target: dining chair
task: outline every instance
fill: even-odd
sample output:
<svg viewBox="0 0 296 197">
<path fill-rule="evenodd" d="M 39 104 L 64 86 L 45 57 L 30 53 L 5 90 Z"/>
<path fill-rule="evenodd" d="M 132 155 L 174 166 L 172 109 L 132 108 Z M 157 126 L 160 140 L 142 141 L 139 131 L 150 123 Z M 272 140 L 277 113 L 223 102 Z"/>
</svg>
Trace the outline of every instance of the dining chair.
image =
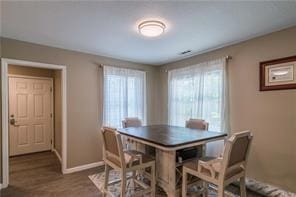
<svg viewBox="0 0 296 197">
<path fill-rule="evenodd" d="M 136 117 L 129 117 L 125 118 L 123 121 L 122 119 L 122 124 L 123 128 L 132 127 L 138 127 L 142 126 L 142 123 L 140 119 Z"/>
<path fill-rule="evenodd" d="M 131 139 L 125 136 L 122 136 L 123 143 L 126 149 L 132 149 L 140 151 L 145 152 L 145 145 L 138 142 L 134 141 Z M 135 117 L 128 117 L 123 120 L 122 121 L 122 126 L 123 128 L 134 127 L 138 127 L 142 126 L 142 122 L 139 118 Z"/>
<path fill-rule="evenodd" d="M 188 128 L 197 129 L 204 130 L 208 130 L 209 124 L 209 123 L 202 119 L 190 119 L 186 121 L 185 126 Z"/>
<path fill-rule="evenodd" d="M 209 123 L 202 119 L 192 119 L 192 118 L 188 120 L 185 123 L 185 127 L 188 128 L 194 129 L 205 130 L 207 131 L 209 126 Z M 198 152 L 196 153 L 202 156 L 205 156 L 206 152 L 206 144 L 199 146 L 195 148 L 191 148 L 192 150 L 190 151 L 193 151 L 193 149 L 196 149 L 194 150 Z"/>
<path fill-rule="evenodd" d="M 112 185 L 117 183 L 121 181 L 121 192 L 120 197 L 126 197 L 126 187 L 128 179 L 132 179 L 133 183 L 137 184 L 143 188 L 143 190 L 134 193 L 140 196 L 150 193 L 150 196 L 155 196 L 155 183 L 156 185 L 155 176 L 155 160 L 151 157 L 140 152 L 129 150 L 124 151 L 122 144 L 121 136 L 116 129 L 107 127 L 102 127 L 103 150 L 103 159 L 105 163 L 105 178 L 103 191 L 103 195 L 106 196 L 107 194 L 113 196 L 111 192 L 108 191 L 108 185 Z M 145 177 L 150 181 L 150 186 L 145 183 L 136 177 L 136 172 L 138 171 L 148 169 L 146 168 L 150 169 L 150 173 L 145 173 Z M 121 178 L 120 180 L 109 182 L 109 174 L 110 168 L 120 172 Z M 127 176 L 130 171 L 133 175 L 127 178 Z"/>
<path fill-rule="evenodd" d="M 182 193 L 182 197 L 185 197 L 187 194 L 187 176 L 192 175 L 197 177 L 203 180 L 204 191 L 204 195 L 207 196 L 208 183 L 213 184 L 217 186 L 218 193 L 218 197 L 222 197 L 224 194 L 224 188 L 231 183 L 239 179 L 240 181 L 240 189 L 241 197 L 246 197 L 245 176 L 246 172 L 246 168 L 250 146 L 253 137 L 250 131 L 244 131 L 242 132 L 236 133 L 226 140 L 222 157 L 206 161 L 202 159 L 186 163 L 183 167 Z"/>
</svg>

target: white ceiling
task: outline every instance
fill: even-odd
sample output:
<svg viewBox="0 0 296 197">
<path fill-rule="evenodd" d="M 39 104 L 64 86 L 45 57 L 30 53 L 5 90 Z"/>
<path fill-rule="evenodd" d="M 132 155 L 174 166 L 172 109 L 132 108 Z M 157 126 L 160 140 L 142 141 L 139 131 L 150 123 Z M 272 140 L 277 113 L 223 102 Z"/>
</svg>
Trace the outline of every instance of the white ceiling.
<svg viewBox="0 0 296 197">
<path fill-rule="evenodd" d="M 271 32 L 296 25 L 296 1 L 284 2 L 211 2 L 164 2 L 148 1 L 118 2 L 96 2 L 92 1 L 76 2 L 57 1 L 45 2 L 11 2 L 2 2 L 1 18 L 2 26 L 2 36 L 25 41 L 106 56 L 148 64 L 158 65 L 178 60 L 190 56 Z M 145 38 L 138 34 L 137 24 L 145 19 L 159 19 L 167 24 L 167 30 L 160 38 Z M 178 53 L 187 50 L 192 50 L 191 54 L 183 56 Z"/>
</svg>

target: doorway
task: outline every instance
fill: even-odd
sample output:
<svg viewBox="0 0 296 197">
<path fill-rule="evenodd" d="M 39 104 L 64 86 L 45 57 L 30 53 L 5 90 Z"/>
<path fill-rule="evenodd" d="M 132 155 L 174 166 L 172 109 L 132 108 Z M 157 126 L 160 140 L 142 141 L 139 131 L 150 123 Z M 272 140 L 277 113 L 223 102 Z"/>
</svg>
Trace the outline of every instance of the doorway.
<svg viewBox="0 0 296 197">
<path fill-rule="evenodd" d="M 67 128 L 66 103 L 66 67 L 61 65 L 56 65 L 1 58 L 2 65 L 1 69 L 2 87 L 2 156 L 3 188 L 7 187 L 9 182 L 9 156 L 17 156 L 28 154 L 42 154 L 43 151 L 53 151 L 57 156 L 61 163 L 61 170 L 64 174 L 66 170 L 66 149 L 67 137 L 66 132 Z"/>
</svg>

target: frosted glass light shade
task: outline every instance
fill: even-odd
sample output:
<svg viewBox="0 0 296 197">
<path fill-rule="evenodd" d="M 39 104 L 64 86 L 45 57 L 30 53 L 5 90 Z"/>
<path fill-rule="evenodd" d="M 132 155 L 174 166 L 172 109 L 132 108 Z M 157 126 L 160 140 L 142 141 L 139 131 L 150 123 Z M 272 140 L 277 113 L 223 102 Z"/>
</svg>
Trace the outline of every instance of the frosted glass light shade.
<svg viewBox="0 0 296 197">
<path fill-rule="evenodd" d="M 145 21 L 140 24 L 139 24 L 138 28 L 140 33 L 141 34 L 148 37 L 155 37 L 159 36 L 163 33 L 164 33 L 165 28 L 165 24 L 159 21 Z"/>
</svg>

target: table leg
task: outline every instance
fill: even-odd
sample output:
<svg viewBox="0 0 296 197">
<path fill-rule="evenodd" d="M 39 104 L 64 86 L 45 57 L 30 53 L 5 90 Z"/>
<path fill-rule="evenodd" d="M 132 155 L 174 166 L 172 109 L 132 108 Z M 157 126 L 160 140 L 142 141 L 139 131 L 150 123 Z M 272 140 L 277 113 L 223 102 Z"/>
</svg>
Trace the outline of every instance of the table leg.
<svg viewBox="0 0 296 197">
<path fill-rule="evenodd" d="M 168 165 L 169 175 L 168 192 L 168 196 L 173 197 L 178 196 L 176 189 L 176 151 L 170 151 L 168 155 Z"/>
<path fill-rule="evenodd" d="M 166 192 L 169 197 L 172 197 L 177 196 L 176 191 L 176 151 L 166 151 L 157 149 L 156 152 L 156 162 L 157 180 L 157 184 Z"/>
</svg>

